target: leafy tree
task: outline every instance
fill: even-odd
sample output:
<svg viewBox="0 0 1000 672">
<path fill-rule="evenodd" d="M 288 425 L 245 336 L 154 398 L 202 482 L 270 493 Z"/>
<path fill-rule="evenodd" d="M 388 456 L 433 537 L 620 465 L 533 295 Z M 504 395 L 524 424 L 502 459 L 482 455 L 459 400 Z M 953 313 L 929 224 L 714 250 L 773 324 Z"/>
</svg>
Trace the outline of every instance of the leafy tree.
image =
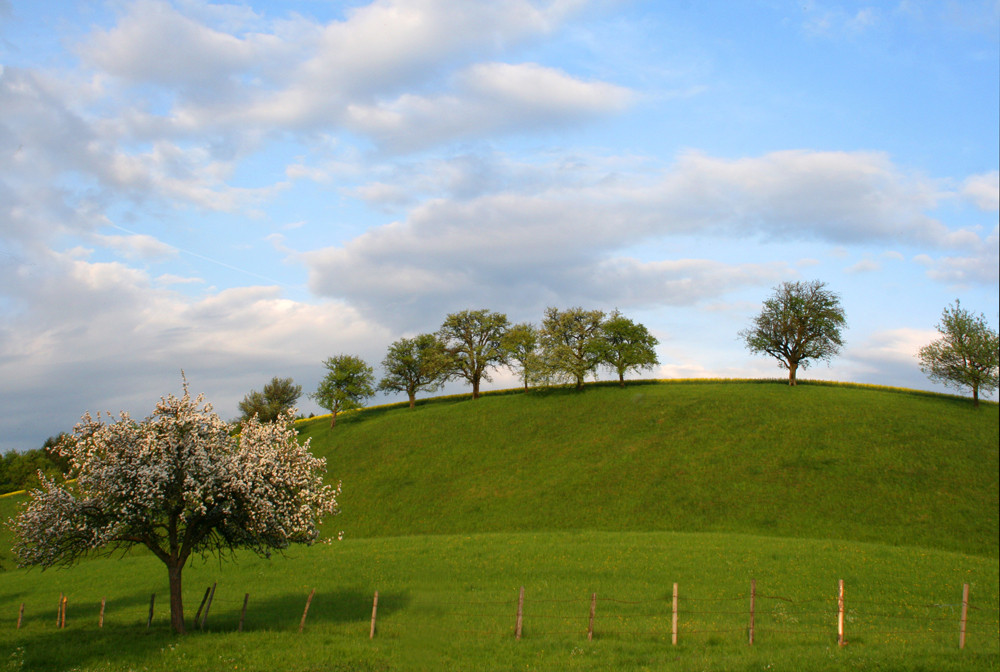
<svg viewBox="0 0 1000 672">
<path fill-rule="evenodd" d="M 529 381 L 539 378 L 538 377 L 542 370 L 542 365 L 538 350 L 539 340 L 539 331 L 535 326 L 529 323 L 519 323 L 508 328 L 501 341 L 501 346 L 506 353 L 505 360 L 510 367 L 517 373 L 524 384 L 524 388 L 527 393 Z"/>
<path fill-rule="evenodd" d="M 337 412 L 361 408 L 364 400 L 374 395 L 374 370 L 361 359 L 350 355 L 340 355 L 326 359 L 324 364 L 329 372 L 321 381 L 316 392 L 310 395 L 321 407 L 331 411 L 331 428 L 335 426 Z"/>
<path fill-rule="evenodd" d="M 546 309 L 540 335 L 542 354 L 546 374 L 557 379 L 573 380 L 577 389 L 582 389 L 585 376 L 589 373 L 594 373 L 602 360 L 603 346 L 601 342 L 602 334 L 603 311 L 596 310 L 588 311 L 578 307 L 562 311 L 552 307 Z"/>
<path fill-rule="evenodd" d="M 17 538 L 13 551 L 21 566 L 69 565 L 88 555 L 112 554 L 138 545 L 145 546 L 167 566 L 173 631 L 183 634 L 182 569 L 192 553 L 220 555 L 243 547 L 265 557 L 294 543 L 310 544 L 318 537 L 318 524 L 323 515 L 337 513 L 339 488 L 323 484 L 325 461 L 310 454 L 308 441 L 300 445 L 291 424 L 291 410 L 280 422 L 262 423 L 255 416 L 243 423 L 237 436 L 201 397 L 191 399 L 185 380 L 183 397 L 162 397 L 150 418 L 137 422 L 123 412 L 117 421 L 106 423 L 85 414 L 74 432 L 74 440 L 61 443 L 57 450 L 69 460 L 75 484 L 59 484 L 46 478 L 11 524 Z"/>
<path fill-rule="evenodd" d="M 775 288 L 774 294 L 764 302 L 763 310 L 754 320 L 750 328 L 738 333 L 753 354 L 767 354 L 778 360 L 779 366 L 789 371 L 789 385 L 795 385 L 798 367 L 807 368 L 811 360 L 829 360 L 838 353 L 844 342 L 841 332 L 847 322 L 838 295 L 826 289 L 825 283 L 818 281 L 803 282 L 786 282 Z"/>
<path fill-rule="evenodd" d="M 474 400 L 479 398 L 481 380 L 492 381 L 487 369 L 506 364 L 506 352 L 502 345 L 502 340 L 509 324 L 506 314 L 484 310 L 468 311 L 448 314 L 437 335 L 449 355 L 452 368 L 449 377 L 466 379 L 472 386 L 472 396 Z"/>
<path fill-rule="evenodd" d="M 978 407 L 980 391 L 990 392 L 998 389 L 998 359 L 1000 355 L 1000 342 L 997 331 L 990 328 L 983 313 L 978 316 L 962 307 L 957 299 L 955 305 L 946 307 L 943 311 L 941 321 L 936 327 L 943 337 L 920 349 L 918 355 L 921 370 L 933 381 L 960 389 L 968 387 L 973 391 L 974 406 Z"/>
<path fill-rule="evenodd" d="M 275 377 L 265 385 L 262 393 L 254 390 L 247 394 L 238 406 L 242 414 L 240 419 L 247 420 L 256 413 L 261 422 L 272 422 L 285 414 L 290 409 L 294 407 L 302 392 L 302 385 L 295 385 L 292 378 L 281 378 Z"/>
<path fill-rule="evenodd" d="M 56 478 L 68 470 L 68 462 L 53 451 L 54 446 L 61 440 L 65 440 L 67 435 L 61 434 L 55 437 L 48 437 L 41 448 L 21 452 L 10 451 L 0 456 L 0 493 L 12 492 L 37 487 L 40 483 L 38 474 L 41 473 L 50 478 Z"/>
<path fill-rule="evenodd" d="M 650 334 L 645 326 L 634 322 L 616 310 L 602 325 L 602 338 L 599 344 L 603 349 L 601 356 L 602 363 L 618 374 L 620 386 L 625 387 L 624 376 L 629 370 L 650 370 L 659 364 L 655 349 L 660 341 Z"/>
<path fill-rule="evenodd" d="M 421 334 L 412 339 L 403 338 L 391 344 L 382 363 L 385 374 L 379 383 L 378 390 L 388 392 L 407 392 L 410 408 L 415 407 L 415 396 L 418 391 L 434 392 L 442 386 L 452 366 L 447 351 L 439 339 L 433 334 Z"/>
</svg>

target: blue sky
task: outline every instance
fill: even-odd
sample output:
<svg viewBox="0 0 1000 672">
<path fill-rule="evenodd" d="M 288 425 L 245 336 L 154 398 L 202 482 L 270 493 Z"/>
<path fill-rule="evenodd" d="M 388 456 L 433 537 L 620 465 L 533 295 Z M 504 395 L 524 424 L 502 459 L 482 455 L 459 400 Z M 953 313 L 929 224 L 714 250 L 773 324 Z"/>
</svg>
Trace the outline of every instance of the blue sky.
<svg viewBox="0 0 1000 672">
<path fill-rule="evenodd" d="M 512 320 L 539 322 L 546 306 L 616 309 L 644 323 L 660 339 L 658 378 L 782 376 L 774 361 L 749 355 L 736 337 L 782 281 L 820 279 L 841 296 L 849 326 L 842 355 L 799 375 L 934 390 L 918 368 L 915 351 L 935 338 L 940 311 L 954 300 L 998 322 L 998 213 L 1000 201 L 1000 3 L 995 0 L 866 2 L 629 2 L 624 0 L 283 2 L 0 0 L 0 450 L 31 448 L 73 425 L 85 410 L 149 414 L 159 396 L 180 391 L 180 371 L 229 419 L 243 395 L 279 375 L 315 390 L 328 355 L 355 353 L 377 368 L 394 339 L 436 329 L 450 311 L 484 308 L 505 312 Z M 509 371 L 498 371 L 493 388 L 516 385 Z M 303 412 L 322 412 L 303 396 Z"/>
</svg>

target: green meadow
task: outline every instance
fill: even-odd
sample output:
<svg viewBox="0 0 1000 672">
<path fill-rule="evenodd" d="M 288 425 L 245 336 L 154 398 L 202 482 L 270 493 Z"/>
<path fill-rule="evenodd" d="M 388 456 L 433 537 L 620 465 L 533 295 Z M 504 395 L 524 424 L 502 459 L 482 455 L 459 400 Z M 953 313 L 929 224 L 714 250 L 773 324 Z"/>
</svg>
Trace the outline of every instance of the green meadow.
<svg viewBox="0 0 1000 672">
<path fill-rule="evenodd" d="M 560 388 L 428 400 L 413 409 L 391 405 L 342 416 L 332 431 L 327 417 L 300 423 L 315 453 L 327 457 L 330 479 L 343 481 L 342 514 L 324 525 L 327 542 L 264 559 L 247 554 L 196 560 L 185 569 L 185 611 L 190 625 L 207 586 L 218 584 L 205 629 L 179 638 L 169 632 L 166 570 L 146 552 L 88 560 L 68 569 L 20 571 L 5 556 L 0 581 L 0 669 L 70 670 L 1000 670 L 1000 501 L 997 405 L 910 391 L 847 385 L 690 381 L 588 386 L 580 393 Z M 845 647 L 837 646 L 837 581 L 845 581 Z M 958 648 L 963 583 L 971 586 L 965 647 Z M 756 582 L 754 646 L 748 644 L 751 580 Z M 671 644 L 673 584 L 678 584 L 678 642 Z M 521 640 L 514 638 L 520 587 L 525 591 Z M 56 628 L 59 594 L 67 595 L 67 627 Z M 23 497 L 0 498 L 0 516 L 9 517 Z M 374 591 L 379 593 L 376 634 L 370 638 Z M 242 633 L 237 631 L 245 594 L 250 594 Z M 298 632 L 309 593 L 315 589 L 303 630 Z M 152 624 L 147 628 L 151 593 L 157 595 Z M 107 600 L 103 629 L 97 623 L 102 598 Z M 20 604 L 26 605 L 21 630 L 16 625 Z"/>
</svg>

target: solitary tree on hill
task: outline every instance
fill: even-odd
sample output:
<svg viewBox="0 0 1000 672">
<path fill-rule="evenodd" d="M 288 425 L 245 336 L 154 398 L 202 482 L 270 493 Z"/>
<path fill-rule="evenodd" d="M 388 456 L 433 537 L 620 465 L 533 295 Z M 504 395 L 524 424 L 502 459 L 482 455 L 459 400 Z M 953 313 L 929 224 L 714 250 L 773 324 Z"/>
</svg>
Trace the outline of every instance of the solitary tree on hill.
<svg viewBox="0 0 1000 672">
<path fill-rule="evenodd" d="M 244 422 L 235 436 L 200 395 L 192 400 L 185 380 L 183 397 L 162 397 L 150 418 L 137 422 L 123 412 L 117 421 L 106 423 L 85 413 L 71 440 L 60 443 L 58 451 L 70 461 L 72 482 L 61 484 L 46 478 L 11 525 L 17 537 L 13 550 L 21 566 L 69 565 L 90 554 L 109 554 L 144 545 L 168 567 L 172 630 L 183 634 L 182 571 L 191 553 L 225 555 L 243 547 L 265 557 L 294 543 L 311 544 L 318 536 L 318 524 L 324 515 L 338 513 L 339 486 L 324 485 L 325 461 L 310 454 L 308 441 L 301 445 L 292 426 L 292 410 L 274 423 L 262 423 L 256 416 Z"/>
<path fill-rule="evenodd" d="M 327 359 L 324 363 L 328 371 L 325 377 L 320 381 L 317 391 L 309 396 L 320 405 L 331 412 L 331 428 L 335 426 L 338 412 L 361 408 L 365 399 L 374 396 L 374 370 L 360 358 L 349 355 L 341 355 Z"/>
<path fill-rule="evenodd" d="M 488 369 L 506 363 L 506 352 L 502 346 L 502 340 L 509 323 L 506 314 L 484 310 L 472 311 L 468 310 L 447 315 L 438 333 L 438 337 L 449 354 L 451 363 L 451 377 L 466 379 L 472 386 L 472 398 L 478 400 L 481 380 L 492 382 Z"/>
<path fill-rule="evenodd" d="M 841 332 L 847 322 L 838 295 L 826 289 L 825 283 L 818 281 L 803 282 L 786 282 L 775 288 L 773 295 L 765 301 L 762 312 L 755 317 L 750 328 L 738 333 L 753 354 L 766 354 L 775 358 L 781 367 L 789 370 L 789 385 L 795 386 L 798 367 L 807 368 L 812 360 L 830 360 L 838 353 L 844 342 Z"/>
<path fill-rule="evenodd" d="M 983 314 L 977 315 L 961 307 L 960 301 L 956 300 L 955 305 L 946 307 L 943 312 L 941 321 L 936 327 L 943 337 L 920 349 L 918 355 L 921 370 L 933 381 L 957 388 L 970 388 L 973 394 L 974 404 L 978 408 L 980 391 L 988 392 L 997 390 L 1000 353 L 1000 342 L 997 331 L 990 328 Z"/>
</svg>

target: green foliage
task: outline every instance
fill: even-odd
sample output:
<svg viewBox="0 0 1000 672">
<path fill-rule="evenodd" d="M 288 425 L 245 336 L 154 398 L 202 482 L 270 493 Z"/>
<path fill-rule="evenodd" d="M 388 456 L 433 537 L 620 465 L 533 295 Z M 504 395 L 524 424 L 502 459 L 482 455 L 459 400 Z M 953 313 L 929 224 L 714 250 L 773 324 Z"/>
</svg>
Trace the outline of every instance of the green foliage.
<svg viewBox="0 0 1000 672">
<path fill-rule="evenodd" d="M 24 452 L 10 451 L 0 456 L 0 494 L 39 487 L 40 483 L 38 476 L 39 472 L 50 479 L 59 477 L 69 469 L 69 463 L 52 449 L 62 440 L 70 440 L 69 435 L 62 434 L 49 438 L 44 442 L 42 448 L 29 450 Z"/>
<path fill-rule="evenodd" d="M 650 370 L 659 364 L 655 349 L 659 342 L 655 337 L 650 334 L 645 326 L 634 322 L 616 310 L 601 326 L 601 337 L 597 344 L 601 349 L 601 363 L 619 375 L 619 386 L 625 387 L 624 376 L 628 371 Z"/>
<path fill-rule="evenodd" d="M 320 405 L 331 412 L 331 427 L 336 425 L 337 412 L 361 408 L 365 399 L 374 396 L 374 370 L 360 358 L 349 355 L 340 355 L 326 359 L 324 364 L 329 373 L 320 381 L 317 391 L 309 396 Z"/>
<path fill-rule="evenodd" d="M 765 300 L 762 312 L 754 319 L 751 327 L 738 333 L 751 353 L 773 356 L 782 368 L 789 370 L 789 385 L 796 385 L 797 367 L 807 368 L 812 360 L 829 360 L 837 354 L 844 343 L 841 332 L 847 323 L 838 295 L 826 289 L 825 283 L 818 281 L 804 282 L 786 282 L 775 288 L 773 296 Z"/>
<path fill-rule="evenodd" d="M 254 390 L 247 394 L 238 405 L 242 420 L 248 420 L 256 414 L 261 422 L 273 422 L 293 408 L 302 392 L 302 386 L 294 384 L 293 378 L 281 378 L 275 377 L 265 385 L 262 392 Z"/>
<path fill-rule="evenodd" d="M 489 375 L 489 369 L 506 363 L 506 352 L 502 345 L 502 340 L 509 324 L 507 315 L 482 309 L 473 311 L 469 310 L 447 315 L 438 333 L 438 337 L 449 355 L 451 366 L 450 377 L 466 379 L 472 387 L 472 398 L 478 400 L 481 380 L 492 381 Z"/>
<path fill-rule="evenodd" d="M 526 392 L 530 382 L 536 382 L 543 368 L 538 349 L 540 336 L 537 328 L 532 323 L 519 323 L 509 327 L 502 339 L 501 345 L 505 353 L 505 361 L 518 375 L 523 384 Z"/>
<path fill-rule="evenodd" d="M 414 338 L 403 338 L 390 345 L 382 364 L 385 373 L 378 386 L 378 390 L 388 392 L 407 392 L 410 407 L 414 408 L 417 391 L 433 392 L 440 389 L 453 367 L 451 359 L 443 343 L 433 334 L 421 334 Z"/>
<path fill-rule="evenodd" d="M 573 382 L 577 390 L 582 389 L 587 374 L 594 374 L 601 363 L 605 351 L 601 342 L 601 331 L 604 313 L 598 310 L 585 310 L 579 307 L 572 308 L 562 311 L 552 307 L 546 309 L 540 336 L 544 374 L 552 380 Z"/>
<path fill-rule="evenodd" d="M 979 391 L 989 392 L 998 389 L 998 373 L 1000 369 L 1000 339 L 997 332 L 989 326 L 983 314 L 976 315 L 962 307 L 957 299 L 955 305 L 944 308 L 941 321 L 936 327 L 943 334 L 941 338 L 922 348 L 918 355 L 922 371 L 933 381 L 959 389 L 969 388 L 972 392 L 975 405 L 979 405 Z"/>
</svg>

